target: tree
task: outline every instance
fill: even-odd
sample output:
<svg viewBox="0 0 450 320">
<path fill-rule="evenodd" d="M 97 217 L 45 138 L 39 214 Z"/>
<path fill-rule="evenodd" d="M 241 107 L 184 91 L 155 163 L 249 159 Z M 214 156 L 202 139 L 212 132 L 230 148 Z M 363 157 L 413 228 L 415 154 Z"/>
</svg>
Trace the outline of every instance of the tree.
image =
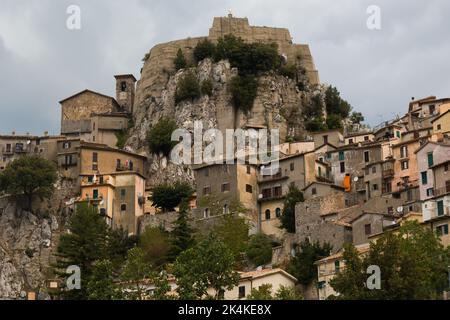
<svg viewBox="0 0 450 320">
<path fill-rule="evenodd" d="M 186 182 L 176 182 L 172 184 L 162 184 L 157 186 L 153 188 L 151 197 L 154 207 L 162 209 L 166 211 L 174 211 L 175 207 L 179 206 L 183 199 L 188 199 L 192 195 L 194 191 L 190 185 Z"/>
<path fill-rule="evenodd" d="M 260 234 L 253 235 L 250 239 L 247 250 L 247 256 L 252 263 L 257 266 L 261 266 L 271 262 L 272 258 L 272 245 L 270 240 L 265 234 L 259 233 Z"/>
<path fill-rule="evenodd" d="M 236 75 L 231 79 L 228 87 L 230 92 L 232 96 L 232 102 L 235 108 L 247 112 L 251 110 L 253 106 L 254 101 L 257 95 L 258 81 L 255 76 L 251 75 L 239 76 L 241 75 Z"/>
<path fill-rule="evenodd" d="M 58 274 L 64 277 L 68 276 L 65 272 L 68 266 L 77 265 L 81 271 L 81 290 L 62 291 L 62 296 L 67 299 L 88 299 L 87 284 L 93 272 L 94 264 L 97 260 L 101 260 L 107 258 L 108 238 L 108 227 L 103 217 L 100 216 L 97 209 L 86 204 L 79 204 L 75 213 L 70 219 L 68 225 L 69 233 L 65 233 L 61 235 L 57 251 L 57 255 L 56 270 Z"/>
<path fill-rule="evenodd" d="M 345 269 L 336 276 L 330 284 L 339 294 L 339 299 L 371 299 L 394 300 L 414 300 L 435 299 L 448 287 L 447 278 L 447 270 L 450 260 L 449 250 L 444 248 L 436 234 L 424 228 L 416 222 L 409 222 L 402 226 L 397 233 L 390 232 L 385 234 L 375 243 L 371 244 L 369 252 L 362 257 L 353 246 L 346 246 L 343 257 L 346 262 Z M 381 273 L 381 290 L 370 290 L 366 285 L 369 276 L 366 272 L 368 266 L 379 266 Z"/>
<path fill-rule="evenodd" d="M 151 296 L 152 300 L 172 300 L 176 297 L 170 295 L 171 289 L 168 279 L 168 275 L 164 270 L 163 272 L 157 273 L 154 272 L 151 277 L 152 283 L 154 284 L 155 288 Z"/>
<path fill-rule="evenodd" d="M 329 115 L 333 114 L 341 116 L 344 119 L 348 117 L 351 110 L 351 105 L 346 101 L 342 99 L 339 92 L 336 87 L 330 86 L 325 90 L 325 102 L 327 114 Z"/>
<path fill-rule="evenodd" d="M 167 262 L 169 251 L 171 247 L 168 233 L 160 228 L 156 227 L 152 227 L 148 226 L 145 230 L 140 237 L 139 246 L 142 250 L 146 262 L 154 268 L 158 269 Z"/>
<path fill-rule="evenodd" d="M 211 58 L 214 57 L 215 53 L 216 47 L 212 42 L 207 39 L 204 39 L 198 43 L 194 49 L 194 53 L 193 51 L 195 62 L 199 62 L 207 58 Z"/>
<path fill-rule="evenodd" d="M 260 301 L 267 300 L 273 300 L 274 298 L 272 295 L 272 285 L 270 284 L 262 284 L 262 285 L 256 288 L 251 288 L 251 293 L 247 296 L 247 300 L 262 300 Z"/>
<path fill-rule="evenodd" d="M 178 48 L 177 54 L 174 60 L 174 64 L 176 71 L 177 71 L 186 67 L 187 65 L 187 63 L 182 50 L 181 51 L 181 47 L 179 50 Z"/>
<path fill-rule="evenodd" d="M 178 127 L 175 121 L 167 117 L 162 117 L 155 126 L 154 126 L 148 131 L 147 138 L 148 143 L 150 151 L 154 153 L 161 153 L 166 156 L 169 156 L 172 149 L 178 142 L 172 141 L 172 134 Z"/>
<path fill-rule="evenodd" d="M 117 228 L 109 231 L 108 239 L 107 254 L 109 260 L 112 264 L 114 270 L 119 269 L 123 263 L 126 259 L 128 250 L 136 246 L 138 239 L 136 236 L 129 236 L 127 231 L 122 228 Z"/>
<path fill-rule="evenodd" d="M 241 253 L 245 252 L 247 248 L 249 237 L 249 226 L 245 219 L 234 214 L 228 214 L 223 216 L 220 223 L 214 227 L 213 233 L 229 248 L 233 251 L 235 258 L 238 259 Z"/>
<path fill-rule="evenodd" d="M 38 156 L 24 156 L 10 163 L 0 175 L 0 184 L 1 190 L 18 198 L 24 197 L 27 205 L 26 209 L 31 210 L 34 197 L 38 197 L 42 200 L 51 196 L 57 177 L 57 170 L 54 163 Z"/>
<path fill-rule="evenodd" d="M 151 266 L 145 259 L 145 255 L 144 251 L 140 248 L 136 247 L 129 250 L 126 262 L 121 275 L 121 279 L 127 283 L 128 290 L 126 290 L 124 294 L 126 299 L 135 300 L 144 300 L 148 295 L 143 284 L 143 280 L 151 278 L 153 274 Z"/>
<path fill-rule="evenodd" d="M 214 299 L 220 299 L 224 290 L 230 290 L 239 283 L 239 274 L 233 270 L 235 263 L 233 252 L 211 233 L 207 238 L 201 241 L 195 246 L 182 253 L 177 259 L 173 268 L 173 273 L 177 279 L 178 286 L 177 290 L 181 299 L 201 299 L 209 295 L 207 289 L 211 288 L 215 290 Z"/>
<path fill-rule="evenodd" d="M 211 81 L 212 80 L 207 79 L 203 81 L 202 80 L 201 87 L 201 92 L 204 96 L 205 95 L 211 96 L 212 94 L 213 89 L 213 85 Z"/>
<path fill-rule="evenodd" d="M 328 114 L 326 121 L 326 125 L 329 130 L 338 129 L 342 129 L 342 119 L 340 115 L 334 114 L 330 114 L 329 116 Z"/>
<path fill-rule="evenodd" d="M 281 285 L 275 296 L 277 300 L 303 300 L 304 298 L 296 288 L 292 286 L 285 286 Z"/>
<path fill-rule="evenodd" d="M 356 111 L 351 114 L 350 119 L 353 124 L 361 124 L 365 119 L 361 112 L 356 112 Z"/>
<path fill-rule="evenodd" d="M 181 204 L 177 219 L 174 223 L 174 227 L 170 235 L 171 237 L 171 246 L 169 254 L 169 261 L 175 261 L 179 254 L 190 248 L 194 245 L 195 241 L 193 234 L 194 230 L 190 226 L 189 222 L 188 209 L 188 204 L 186 200 L 183 200 Z"/>
<path fill-rule="evenodd" d="M 113 264 L 108 260 L 97 261 L 94 265 L 92 275 L 88 282 L 87 288 L 88 300 L 116 300 L 120 299 L 121 295 L 120 291 L 117 285 L 115 284 L 113 274 Z"/>
<path fill-rule="evenodd" d="M 177 104 L 184 100 L 189 100 L 193 101 L 195 99 L 199 98 L 201 94 L 201 90 L 198 79 L 195 74 L 191 71 L 187 71 L 180 79 L 177 84 L 175 95 L 175 103 Z"/>
<path fill-rule="evenodd" d="M 285 198 L 283 212 L 281 218 L 281 228 L 286 229 L 290 233 L 295 233 L 295 207 L 297 203 L 305 201 L 304 200 L 303 194 L 294 184 L 290 184 L 288 193 Z"/>
<path fill-rule="evenodd" d="M 291 261 L 288 268 L 288 272 L 295 276 L 298 280 L 298 282 L 304 285 L 308 285 L 317 278 L 317 267 L 314 263 L 319 260 L 330 255 L 332 247 L 329 243 L 325 243 L 322 245 L 318 242 L 312 243 L 306 239 L 300 243 L 299 247 L 295 256 Z"/>
</svg>

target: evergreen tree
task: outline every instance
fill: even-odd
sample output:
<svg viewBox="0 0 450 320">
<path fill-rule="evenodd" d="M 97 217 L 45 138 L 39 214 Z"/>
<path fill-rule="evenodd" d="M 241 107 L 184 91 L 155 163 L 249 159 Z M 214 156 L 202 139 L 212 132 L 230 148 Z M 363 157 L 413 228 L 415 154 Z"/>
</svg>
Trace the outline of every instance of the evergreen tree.
<svg viewBox="0 0 450 320">
<path fill-rule="evenodd" d="M 281 220 L 281 227 L 285 229 L 290 233 L 295 233 L 295 207 L 298 202 L 303 202 L 304 200 L 303 194 L 294 184 L 290 184 L 288 193 L 284 202 L 284 206 L 282 215 Z"/>
<path fill-rule="evenodd" d="M 97 209 L 86 204 L 79 204 L 75 214 L 71 218 L 68 224 L 69 233 L 61 235 L 57 251 L 56 273 L 64 277 L 69 277 L 65 272 L 68 266 L 77 265 L 81 271 L 81 290 L 62 291 L 62 296 L 67 299 L 88 299 L 87 284 L 92 274 L 95 261 L 107 258 L 108 244 L 108 227 L 103 217 L 100 216 Z"/>
<path fill-rule="evenodd" d="M 259 234 L 253 235 L 250 239 L 247 250 L 246 254 L 250 261 L 256 266 L 262 266 L 271 262 L 272 258 L 272 244 L 270 238 L 264 234 L 260 233 Z"/>
<path fill-rule="evenodd" d="M 177 54 L 174 60 L 174 63 L 176 71 L 183 69 L 187 66 L 187 62 L 184 55 L 182 49 L 181 51 L 181 47 L 177 52 Z"/>
<path fill-rule="evenodd" d="M 140 238 L 139 246 L 143 253 L 145 261 L 154 269 L 158 269 L 167 263 L 169 253 L 171 246 L 169 235 L 165 230 L 159 227 L 154 227 L 148 226 L 142 234 Z"/>
<path fill-rule="evenodd" d="M 113 274 L 113 264 L 108 260 L 102 260 L 95 263 L 93 268 L 92 275 L 88 281 L 87 290 L 89 300 L 116 300 L 120 299 L 121 294 L 117 285 L 115 284 Z"/>
<path fill-rule="evenodd" d="M 183 200 L 181 204 L 177 219 L 174 223 L 174 228 L 171 234 L 171 248 L 169 254 L 169 261 L 175 261 L 178 256 L 183 252 L 193 246 L 195 240 L 193 236 L 194 230 L 190 227 L 189 222 L 188 204 L 187 200 Z"/>
<path fill-rule="evenodd" d="M 166 156 L 169 156 L 172 149 L 177 143 L 177 142 L 171 140 L 172 133 L 178 128 L 176 122 L 172 119 L 168 117 L 162 117 L 157 124 L 150 128 L 147 134 L 147 139 L 149 148 L 152 153 L 161 153 Z"/>
<path fill-rule="evenodd" d="M 121 279 L 127 283 L 127 289 L 124 293 L 125 298 L 131 300 L 144 300 L 148 295 L 143 284 L 143 279 L 150 279 L 153 275 L 151 266 L 145 259 L 145 254 L 141 248 L 136 247 L 128 251 L 127 259 L 124 266 L 121 276 Z"/>
</svg>

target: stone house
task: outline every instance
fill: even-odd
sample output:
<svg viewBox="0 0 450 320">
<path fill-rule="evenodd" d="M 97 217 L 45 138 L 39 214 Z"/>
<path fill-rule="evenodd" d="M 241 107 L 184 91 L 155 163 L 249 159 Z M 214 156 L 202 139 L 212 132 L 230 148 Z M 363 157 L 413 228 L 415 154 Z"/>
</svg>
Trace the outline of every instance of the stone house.
<svg viewBox="0 0 450 320">
<path fill-rule="evenodd" d="M 382 233 L 386 227 L 392 225 L 396 223 L 396 219 L 395 216 L 386 212 L 364 212 L 363 214 L 353 219 L 350 223 L 352 224 L 353 240 L 353 244 L 356 245 L 366 244 L 370 242 L 370 236 L 374 234 Z"/>
<path fill-rule="evenodd" d="M 330 183 L 325 182 L 315 181 L 316 182 L 312 182 L 304 188 L 302 190 L 304 197 L 305 200 L 311 199 L 311 198 L 327 196 L 328 194 L 332 194 L 334 192 L 340 192 L 344 193 L 344 188 Z"/>
<path fill-rule="evenodd" d="M 344 136 L 345 144 L 346 145 L 359 144 L 357 143 L 369 142 L 374 141 L 375 137 L 373 133 L 368 131 L 369 132 L 357 132 L 349 133 Z"/>
<path fill-rule="evenodd" d="M 406 131 L 405 127 L 397 122 L 399 121 L 395 121 L 391 123 L 388 122 L 384 124 L 385 125 L 378 129 L 374 132 L 374 137 L 376 141 L 396 140 L 401 138 L 401 134 Z"/>
<path fill-rule="evenodd" d="M 330 144 L 335 147 L 340 147 L 338 146 L 344 145 L 345 142 L 344 137 L 341 131 L 342 130 L 336 129 L 337 130 L 332 130 L 320 132 L 313 133 L 314 147 L 316 149 L 325 144 Z"/>
<path fill-rule="evenodd" d="M 431 121 L 433 128 L 433 133 L 438 134 L 449 134 L 450 132 L 450 104 L 446 104 L 449 106 L 449 109 L 439 115 L 438 117 Z"/>
<path fill-rule="evenodd" d="M 424 218 L 424 222 L 444 216 L 450 216 L 450 172 L 449 168 L 450 164 L 450 159 L 445 161 L 431 166 L 432 174 L 434 180 L 433 185 L 433 196 L 424 200 L 422 206 Z M 428 183 L 428 171 L 424 171 L 421 175 L 422 179 L 422 184 Z M 429 153 L 427 157 L 430 161 L 434 161 L 432 156 Z"/>
</svg>

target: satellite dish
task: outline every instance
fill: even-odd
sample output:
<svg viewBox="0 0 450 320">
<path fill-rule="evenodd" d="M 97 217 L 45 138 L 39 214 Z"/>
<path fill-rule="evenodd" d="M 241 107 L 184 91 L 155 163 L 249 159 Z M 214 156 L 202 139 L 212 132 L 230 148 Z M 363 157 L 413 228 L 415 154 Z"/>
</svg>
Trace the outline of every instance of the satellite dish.
<svg viewBox="0 0 450 320">
<path fill-rule="evenodd" d="M 27 142 L 27 145 L 30 145 L 31 143 L 31 141 L 29 139 Z"/>
<path fill-rule="evenodd" d="M 356 182 L 360 179 L 358 177 L 354 177 L 353 181 L 354 179 L 354 182 Z"/>
<path fill-rule="evenodd" d="M 397 208 L 397 212 L 400 213 L 404 212 L 403 211 L 403 207 L 401 206 L 400 206 Z"/>
</svg>

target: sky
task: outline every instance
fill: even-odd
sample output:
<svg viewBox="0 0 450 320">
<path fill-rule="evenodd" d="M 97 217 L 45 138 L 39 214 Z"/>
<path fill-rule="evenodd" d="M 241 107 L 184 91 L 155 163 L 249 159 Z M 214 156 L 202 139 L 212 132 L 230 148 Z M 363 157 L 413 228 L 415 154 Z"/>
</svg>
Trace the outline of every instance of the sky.
<svg viewBox="0 0 450 320">
<path fill-rule="evenodd" d="M 247 17 L 252 26 L 288 27 L 295 43 L 309 44 L 322 83 L 332 84 L 338 88 L 342 95 L 354 108 L 365 115 L 367 123 L 373 126 L 406 112 L 408 104 L 412 97 L 418 98 L 431 95 L 450 97 L 450 20 L 447 16 L 450 12 L 450 0 L 395 0 L 280 0 L 274 1 L 252 0 L 192 0 L 188 1 L 174 0 L 69 0 L 0 0 L 0 133 L 7 134 L 12 132 L 38 134 L 48 131 L 52 134 L 59 134 L 60 114 L 59 101 L 86 88 L 114 96 L 115 88 L 114 74 L 132 73 L 139 79 L 143 56 L 156 44 L 184 38 L 207 35 L 214 16 L 226 16 L 230 9 L 235 17 Z M 81 28 L 73 30 L 67 28 L 67 8 L 73 4 L 80 8 Z M 375 30 L 367 28 L 367 20 L 372 21 L 373 12 L 367 13 L 367 8 L 374 4 L 380 9 L 380 28 Z"/>
</svg>

